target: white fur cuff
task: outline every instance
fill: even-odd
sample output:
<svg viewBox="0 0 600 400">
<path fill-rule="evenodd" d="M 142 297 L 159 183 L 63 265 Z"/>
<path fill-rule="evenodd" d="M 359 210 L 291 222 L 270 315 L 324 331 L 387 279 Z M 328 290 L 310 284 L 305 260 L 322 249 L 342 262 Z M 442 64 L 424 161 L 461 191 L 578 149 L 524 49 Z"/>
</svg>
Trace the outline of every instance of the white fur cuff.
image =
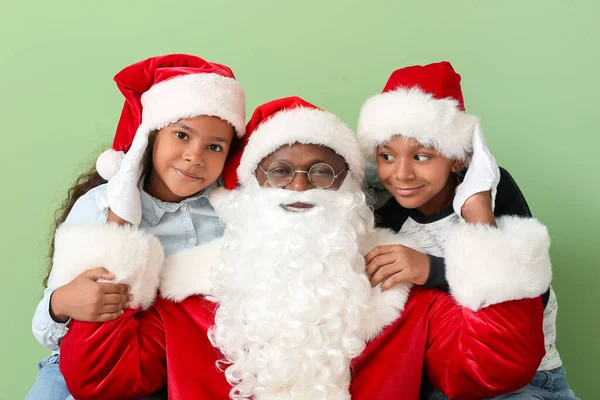
<svg viewBox="0 0 600 400">
<path fill-rule="evenodd" d="M 489 305 L 517 299 L 538 297 L 548 289 L 552 276 L 549 252 L 550 240 L 546 227 L 535 219 L 526 219 L 514 217 L 503 217 L 497 221 L 498 229 L 482 225 L 460 224 L 449 233 L 445 251 L 446 263 L 446 273 L 451 293 L 458 303 L 473 310 L 477 310 Z"/>
<path fill-rule="evenodd" d="M 113 224 L 81 224 L 77 225 L 63 224 L 57 229 L 55 239 L 55 251 L 53 261 L 53 278 L 57 287 L 67 284 L 80 274 L 87 270 L 99 267 L 103 267 L 115 275 L 115 279 L 107 282 L 114 283 L 122 283 L 130 286 L 133 300 L 130 304 L 132 308 L 141 307 L 145 310 L 152 304 L 156 296 L 160 271 L 164 261 L 164 255 L 163 250 L 157 238 L 131 226 L 120 226 Z"/>
<path fill-rule="evenodd" d="M 178 252 L 167 258 L 163 271 L 161 275 L 160 288 L 161 297 L 174 301 L 179 302 L 192 295 L 210 295 L 211 289 L 211 281 L 210 276 L 212 267 L 220 264 L 220 255 L 224 242 L 224 238 L 219 238 L 192 248 Z"/>
</svg>

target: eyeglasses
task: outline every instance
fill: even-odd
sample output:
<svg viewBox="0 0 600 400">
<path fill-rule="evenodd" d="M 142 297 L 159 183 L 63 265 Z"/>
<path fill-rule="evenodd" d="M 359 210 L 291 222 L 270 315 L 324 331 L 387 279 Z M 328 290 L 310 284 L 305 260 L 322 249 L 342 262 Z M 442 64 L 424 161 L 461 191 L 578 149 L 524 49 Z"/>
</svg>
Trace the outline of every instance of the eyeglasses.
<svg viewBox="0 0 600 400">
<path fill-rule="evenodd" d="M 313 165 L 308 171 L 300 170 L 295 170 L 287 161 L 273 161 L 266 170 L 259 164 L 260 169 L 265 173 L 270 184 L 275 187 L 284 187 L 292 182 L 296 173 L 306 173 L 309 181 L 315 188 L 325 189 L 329 188 L 342 173 L 346 168 L 346 166 L 336 174 L 331 166 L 325 163 L 318 163 Z"/>
</svg>

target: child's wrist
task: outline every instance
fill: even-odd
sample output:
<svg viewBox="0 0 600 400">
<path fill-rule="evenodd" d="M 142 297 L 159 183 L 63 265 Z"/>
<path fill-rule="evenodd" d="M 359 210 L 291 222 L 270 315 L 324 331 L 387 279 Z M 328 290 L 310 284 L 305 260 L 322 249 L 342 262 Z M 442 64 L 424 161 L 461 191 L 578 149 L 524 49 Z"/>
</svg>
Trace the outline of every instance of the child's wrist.
<svg viewBox="0 0 600 400">
<path fill-rule="evenodd" d="M 107 223 L 114 223 L 118 225 L 122 226 L 130 224 L 129 222 L 123 219 L 117 215 L 111 210 L 109 208 L 109 212 L 107 218 Z"/>
<path fill-rule="evenodd" d="M 495 217 L 492 210 L 492 206 L 491 191 L 485 191 L 474 194 L 465 201 L 461 208 L 461 214 L 467 223 L 481 223 L 495 226 Z"/>
<path fill-rule="evenodd" d="M 70 317 L 63 312 L 62 305 L 62 294 L 63 290 L 60 290 L 64 287 L 62 287 L 55 289 L 51 296 L 50 301 L 49 309 L 50 315 L 53 320 L 58 323 L 66 323 Z"/>
<path fill-rule="evenodd" d="M 497 226 L 496 225 L 495 215 L 489 210 L 464 210 L 462 215 L 466 222 L 470 224 L 481 224 L 493 226 Z"/>
</svg>

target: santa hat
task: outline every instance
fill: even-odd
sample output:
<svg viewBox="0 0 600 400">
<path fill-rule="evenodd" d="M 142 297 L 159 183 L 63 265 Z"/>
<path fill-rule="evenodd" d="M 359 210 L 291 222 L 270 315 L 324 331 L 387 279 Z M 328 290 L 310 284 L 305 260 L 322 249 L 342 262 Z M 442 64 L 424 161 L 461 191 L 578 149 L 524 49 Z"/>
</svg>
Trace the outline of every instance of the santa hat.
<svg viewBox="0 0 600 400">
<path fill-rule="evenodd" d="M 143 167 L 143 156 L 146 150 L 150 132 L 161 129 L 181 119 L 203 115 L 219 117 L 233 126 L 238 137 L 243 137 L 245 130 L 245 96 L 241 85 L 237 82 L 231 69 L 224 65 L 210 62 L 195 56 L 183 54 L 172 54 L 146 59 L 125 68 L 116 75 L 114 80 L 126 99 L 117 128 L 112 147 L 99 156 L 96 165 L 97 171 L 105 179 L 109 180 L 108 189 L 109 205 L 112 211 L 120 217 L 137 226 L 141 220 L 141 207 L 139 203 L 139 192 L 137 188 Z"/>
<path fill-rule="evenodd" d="M 232 157 L 225 167 L 224 176 L 227 188 L 232 189 L 239 183 L 244 186 L 249 180 L 255 179 L 255 172 L 260 161 L 281 147 L 287 145 L 292 145 L 296 143 L 322 145 L 330 148 L 343 157 L 348 165 L 350 177 L 358 182 L 362 182 L 364 175 L 364 162 L 355 136 L 350 128 L 338 117 L 317 107 L 298 97 L 286 97 L 263 104 L 255 110 L 246 128 L 247 133 L 244 139 L 244 146 L 242 150 Z"/>
<path fill-rule="evenodd" d="M 364 103 L 359 116 L 357 136 L 365 157 L 375 163 L 377 147 L 397 135 L 416 140 L 425 146 L 433 148 L 446 157 L 464 161 L 472 151 L 472 141 L 475 128 L 479 122 L 476 117 L 466 114 L 460 83 L 461 78 L 448 61 L 421 66 L 412 66 L 395 70 L 390 77 L 381 94 L 373 96 Z"/>
</svg>

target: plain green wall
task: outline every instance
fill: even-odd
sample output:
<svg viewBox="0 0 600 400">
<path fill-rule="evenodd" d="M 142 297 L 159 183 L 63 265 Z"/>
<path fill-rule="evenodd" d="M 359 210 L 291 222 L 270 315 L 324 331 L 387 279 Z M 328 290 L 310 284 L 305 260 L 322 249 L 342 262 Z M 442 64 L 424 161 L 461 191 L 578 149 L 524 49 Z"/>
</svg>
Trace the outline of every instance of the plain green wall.
<svg viewBox="0 0 600 400">
<path fill-rule="evenodd" d="M 593 399 L 596 392 L 596 367 L 600 354 L 598 339 L 600 319 L 594 294 L 600 278 L 597 231 L 600 220 L 599 162 L 597 157 L 600 80 L 598 2 L 590 0 L 550 1 L 343 1 L 307 0 L 298 3 L 279 0 L 233 1 L 68 1 L 50 2 L 4 2 L 0 12 L 0 94 L 2 207 L 5 221 L 0 236 L 0 263 L 3 273 L 0 384 L 0 399 L 22 399 L 35 377 L 37 360 L 47 354 L 31 335 L 30 322 L 41 293 L 51 215 L 75 177 L 111 140 L 123 101 L 111 78 L 123 66 L 149 56 L 173 52 L 187 52 L 230 65 L 247 91 L 248 113 L 258 104 L 281 96 L 298 95 L 341 116 L 354 127 L 360 106 L 367 97 L 380 91 L 391 71 L 402 66 L 449 59 L 462 75 L 467 109 L 482 118 L 487 139 L 500 164 L 507 168 L 519 183 L 535 215 L 548 225 L 553 241 L 554 285 L 559 298 L 558 343 L 572 386 L 582 398 Z"/>
</svg>

